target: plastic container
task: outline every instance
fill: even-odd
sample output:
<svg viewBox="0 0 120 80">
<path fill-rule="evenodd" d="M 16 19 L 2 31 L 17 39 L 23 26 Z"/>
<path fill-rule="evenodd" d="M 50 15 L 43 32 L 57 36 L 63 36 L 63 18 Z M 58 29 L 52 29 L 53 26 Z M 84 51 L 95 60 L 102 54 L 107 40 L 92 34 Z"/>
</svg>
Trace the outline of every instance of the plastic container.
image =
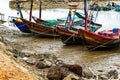
<svg viewBox="0 0 120 80">
<path fill-rule="evenodd" d="M 113 33 L 118 33 L 118 28 L 113 28 Z"/>
</svg>

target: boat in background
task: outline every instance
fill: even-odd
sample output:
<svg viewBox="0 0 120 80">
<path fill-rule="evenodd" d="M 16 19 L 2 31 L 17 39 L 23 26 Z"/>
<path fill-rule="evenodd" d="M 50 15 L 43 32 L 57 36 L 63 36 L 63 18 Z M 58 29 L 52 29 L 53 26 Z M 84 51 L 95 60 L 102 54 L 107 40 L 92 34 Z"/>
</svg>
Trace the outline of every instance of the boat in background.
<svg viewBox="0 0 120 80">
<path fill-rule="evenodd" d="M 107 11 L 112 10 L 113 6 L 109 3 L 111 2 L 109 1 L 106 6 L 101 6 L 102 11 Z"/>
<path fill-rule="evenodd" d="M 86 2 L 87 4 L 86 0 L 84 0 L 84 6 L 85 4 L 84 9 L 86 18 L 85 16 L 86 20 L 85 18 L 85 29 L 79 29 L 78 32 L 81 39 L 83 40 L 85 44 L 89 45 L 88 49 L 92 50 L 101 49 L 113 48 L 114 47 L 119 46 L 120 40 L 120 29 L 116 28 L 112 29 L 113 30 L 108 30 L 97 32 L 95 32 L 89 31 L 88 26 L 89 25 L 87 21 L 88 17 L 88 15 L 86 9 Z"/>
<path fill-rule="evenodd" d="M 120 5 L 118 4 L 116 4 L 115 7 L 114 7 L 116 12 L 120 12 Z"/>
<path fill-rule="evenodd" d="M 89 5 L 89 10 L 97 11 L 101 11 L 101 7 L 97 4 L 99 3 L 94 2 L 93 4 Z"/>
</svg>

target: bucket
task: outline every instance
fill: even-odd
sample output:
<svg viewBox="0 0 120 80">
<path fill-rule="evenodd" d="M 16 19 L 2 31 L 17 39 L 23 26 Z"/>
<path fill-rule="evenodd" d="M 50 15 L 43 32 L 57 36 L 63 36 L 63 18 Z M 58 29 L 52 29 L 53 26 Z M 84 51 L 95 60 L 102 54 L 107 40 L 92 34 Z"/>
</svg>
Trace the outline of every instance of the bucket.
<svg viewBox="0 0 120 80">
<path fill-rule="evenodd" d="M 113 28 L 113 33 L 118 33 L 118 28 Z"/>
</svg>

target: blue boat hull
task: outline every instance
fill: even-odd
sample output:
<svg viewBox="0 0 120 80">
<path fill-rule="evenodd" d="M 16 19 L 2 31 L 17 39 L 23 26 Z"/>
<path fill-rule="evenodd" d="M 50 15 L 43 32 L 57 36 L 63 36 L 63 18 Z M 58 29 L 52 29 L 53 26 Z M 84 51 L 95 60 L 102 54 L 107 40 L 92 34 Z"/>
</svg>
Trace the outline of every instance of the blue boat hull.
<svg viewBox="0 0 120 80">
<path fill-rule="evenodd" d="M 13 19 L 14 24 L 18 27 L 19 30 L 25 33 L 31 33 L 31 32 L 27 26 L 23 23 L 21 22 L 16 21 L 18 20 Z"/>
</svg>

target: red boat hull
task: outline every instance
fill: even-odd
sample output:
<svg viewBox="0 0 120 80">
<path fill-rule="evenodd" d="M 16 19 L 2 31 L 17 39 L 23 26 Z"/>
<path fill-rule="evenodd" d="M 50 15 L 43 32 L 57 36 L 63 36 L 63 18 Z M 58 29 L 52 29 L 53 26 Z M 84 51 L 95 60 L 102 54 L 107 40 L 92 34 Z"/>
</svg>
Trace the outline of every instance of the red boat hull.
<svg viewBox="0 0 120 80">
<path fill-rule="evenodd" d="M 100 47 L 98 48 L 103 47 L 114 47 L 118 45 L 119 45 L 120 41 L 120 38 L 117 39 L 116 37 L 116 39 L 114 38 L 107 37 L 101 36 L 98 34 L 84 30 L 80 29 L 78 30 L 79 36 L 84 42 L 85 43 L 95 47 Z"/>
</svg>

